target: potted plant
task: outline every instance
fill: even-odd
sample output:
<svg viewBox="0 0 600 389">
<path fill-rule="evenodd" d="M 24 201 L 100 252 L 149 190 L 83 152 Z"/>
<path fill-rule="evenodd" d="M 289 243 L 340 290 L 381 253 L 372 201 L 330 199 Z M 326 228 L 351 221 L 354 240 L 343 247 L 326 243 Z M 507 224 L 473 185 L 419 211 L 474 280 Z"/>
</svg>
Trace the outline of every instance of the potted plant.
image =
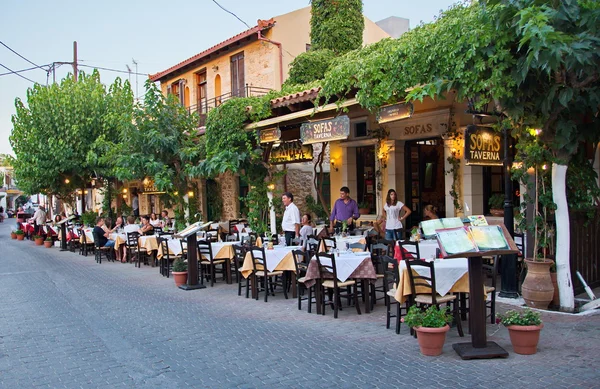
<svg viewBox="0 0 600 389">
<path fill-rule="evenodd" d="M 430 306 L 425 312 L 415 305 L 412 305 L 403 319 L 403 322 L 416 331 L 420 350 L 423 355 L 430 356 L 436 356 L 441 355 L 446 336 L 452 316 L 448 311 L 448 308 L 440 309 L 435 306 Z"/>
<path fill-rule="evenodd" d="M 536 353 L 541 329 L 544 327 L 539 313 L 528 308 L 522 311 L 509 310 L 505 313 L 498 316 L 498 321 L 508 329 L 511 342 L 514 352 L 523 355 L 530 355 Z"/>
<path fill-rule="evenodd" d="M 47 248 L 51 248 L 53 245 L 53 240 L 51 236 L 47 236 L 45 240 L 44 241 L 44 246 Z"/>
<path fill-rule="evenodd" d="M 36 245 L 43 245 L 44 238 L 42 236 L 38 235 L 34 235 L 33 238 Z"/>
<path fill-rule="evenodd" d="M 172 274 L 174 278 L 176 286 L 178 287 L 187 283 L 188 272 L 187 271 L 187 264 L 181 257 L 177 257 L 173 263 L 172 270 Z"/>
<path fill-rule="evenodd" d="M 11 231 L 10 236 L 11 234 L 11 239 L 17 239 L 17 235 L 16 235 L 15 231 Z"/>
<path fill-rule="evenodd" d="M 504 196 L 498 193 L 495 193 L 489 198 L 488 203 L 490 207 L 490 213 L 494 216 L 504 216 Z"/>
<path fill-rule="evenodd" d="M 17 229 L 15 232 L 15 233 L 17 240 L 24 240 L 25 233 L 24 232 L 22 229 Z"/>
<path fill-rule="evenodd" d="M 358 204 L 359 212 L 359 214 L 364 215 L 366 215 L 370 213 L 370 203 L 366 201 L 363 201 Z"/>
</svg>

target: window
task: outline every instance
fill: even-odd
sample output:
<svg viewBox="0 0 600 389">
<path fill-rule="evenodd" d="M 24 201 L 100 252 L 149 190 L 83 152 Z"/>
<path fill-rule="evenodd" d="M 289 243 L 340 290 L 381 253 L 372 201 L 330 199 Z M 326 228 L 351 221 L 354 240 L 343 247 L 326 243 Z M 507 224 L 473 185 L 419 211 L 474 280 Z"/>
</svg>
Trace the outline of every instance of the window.
<svg viewBox="0 0 600 389">
<path fill-rule="evenodd" d="M 363 122 L 356 122 L 352 124 L 355 138 L 364 137 L 366 137 L 368 134 L 367 122 L 365 121 L 361 121 Z"/>
<path fill-rule="evenodd" d="M 307 43 L 305 46 L 305 51 L 309 51 L 311 48 L 311 44 Z"/>
<path fill-rule="evenodd" d="M 244 63 L 244 53 L 242 52 L 231 57 L 231 93 L 232 97 L 245 97 L 245 86 Z"/>
<path fill-rule="evenodd" d="M 197 107 L 197 111 L 201 114 L 207 114 L 207 80 L 206 69 L 196 74 L 196 92 L 197 102 L 196 100 Z"/>
<path fill-rule="evenodd" d="M 168 89 L 168 94 L 172 94 L 176 96 L 181 104 L 184 105 L 185 103 L 185 83 L 186 83 L 184 79 L 179 79 L 171 84 L 169 90 L 170 88 L 170 93 Z"/>
<path fill-rule="evenodd" d="M 368 208 L 370 214 L 376 213 L 376 188 L 375 165 L 375 150 L 374 146 L 369 146 L 365 147 L 356 147 L 357 189 L 356 201 L 357 201 L 360 208 Z"/>
</svg>

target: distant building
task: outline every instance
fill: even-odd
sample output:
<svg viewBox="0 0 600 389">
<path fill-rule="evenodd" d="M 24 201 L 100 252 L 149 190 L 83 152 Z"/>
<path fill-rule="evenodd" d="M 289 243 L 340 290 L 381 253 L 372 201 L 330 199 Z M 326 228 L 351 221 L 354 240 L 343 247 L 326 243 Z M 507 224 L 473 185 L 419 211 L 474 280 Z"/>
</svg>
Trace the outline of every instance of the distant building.
<svg viewBox="0 0 600 389">
<path fill-rule="evenodd" d="M 379 27 L 393 38 L 397 38 L 410 30 L 409 19 L 393 16 L 388 17 L 375 23 Z"/>
</svg>

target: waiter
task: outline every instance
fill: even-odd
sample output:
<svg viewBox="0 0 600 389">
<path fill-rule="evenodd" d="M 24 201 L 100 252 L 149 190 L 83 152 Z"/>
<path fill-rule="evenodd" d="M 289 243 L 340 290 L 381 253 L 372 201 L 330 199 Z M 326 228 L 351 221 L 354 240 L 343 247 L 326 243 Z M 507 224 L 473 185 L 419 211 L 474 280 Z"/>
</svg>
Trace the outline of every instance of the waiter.
<svg viewBox="0 0 600 389">
<path fill-rule="evenodd" d="M 292 246 L 292 239 L 299 237 L 300 225 L 300 213 L 298 208 L 293 202 L 293 194 L 289 192 L 285 192 L 282 196 L 282 201 L 285 207 L 285 211 L 283 215 L 282 224 L 282 229 L 285 235 L 286 246 Z"/>
<path fill-rule="evenodd" d="M 360 217 L 358 206 L 355 200 L 350 198 L 349 194 L 350 192 L 349 188 L 344 186 L 340 190 L 340 198 L 335 203 L 330 218 L 330 230 L 333 231 L 334 227 L 341 228 L 344 221 L 347 223 L 348 228 L 350 231 L 354 229 L 354 221 Z"/>
</svg>

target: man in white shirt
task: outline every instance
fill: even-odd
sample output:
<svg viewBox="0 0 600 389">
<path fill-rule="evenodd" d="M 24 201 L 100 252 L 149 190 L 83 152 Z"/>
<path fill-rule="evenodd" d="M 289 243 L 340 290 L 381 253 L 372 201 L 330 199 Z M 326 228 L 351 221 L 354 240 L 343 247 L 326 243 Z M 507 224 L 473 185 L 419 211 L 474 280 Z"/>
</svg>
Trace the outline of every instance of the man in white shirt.
<svg viewBox="0 0 600 389">
<path fill-rule="evenodd" d="M 293 194 L 289 192 L 285 192 L 282 196 L 282 201 L 285 207 L 285 210 L 282 221 L 282 230 L 284 231 L 286 243 L 287 247 L 292 245 L 292 239 L 299 237 L 300 226 L 300 222 L 301 222 L 299 209 L 297 207 L 293 202 Z"/>
<path fill-rule="evenodd" d="M 46 223 L 47 215 L 43 206 L 39 206 L 37 210 L 34 214 L 33 216 L 34 226 L 34 234 L 39 235 L 41 235 L 42 228 L 45 224 Z"/>
</svg>

